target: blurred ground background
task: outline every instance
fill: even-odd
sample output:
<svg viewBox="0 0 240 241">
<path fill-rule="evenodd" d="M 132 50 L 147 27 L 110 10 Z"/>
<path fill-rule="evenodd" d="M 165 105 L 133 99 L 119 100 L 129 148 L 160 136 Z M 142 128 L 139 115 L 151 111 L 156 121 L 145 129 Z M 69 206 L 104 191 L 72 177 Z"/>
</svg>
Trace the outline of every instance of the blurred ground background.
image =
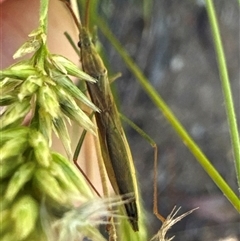
<svg viewBox="0 0 240 241">
<path fill-rule="evenodd" d="M 143 19 L 142 1 L 113 0 L 102 4 L 100 11 L 102 15 L 106 15 L 111 29 L 132 57 L 141 68 L 162 97 L 167 103 L 190 134 L 212 163 L 237 194 L 236 179 L 222 92 L 206 10 L 199 2 L 187 0 L 183 1 L 170 0 L 166 1 L 158 0 L 152 1 L 153 6 L 148 19 Z M 121 111 L 155 140 L 159 149 L 158 161 L 159 165 L 158 170 L 159 209 L 164 216 L 170 213 L 174 205 L 181 206 L 180 214 L 196 206 L 200 209 L 184 219 L 173 227 L 169 233 L 169 237 L 176 235 L 174 240 L 195 241 L 235 241 L 240 240 L 239 216 L 235 210 L 191 154 L 174 131 L 144 92 L 109 42 L 99 32 L 101 41 L 105 49 L 110 68 L 112 73 L 121 72 L 123 76 L 115 82 L 115 87 L 118 93 Z M 220 0 L 215 2 L 222 35 L 237 114 L 239 119 L 240 100 L 239 63 L 239 6 L 236 0 L 225 1 Z M 153 150 L 147 142 L 128 126 L 124 125 L 132 151 L 137 169 L 148 220 L 150 234 L 156 233 L 161 223 L 152 215 L 153 173 Z"/>
</svg>

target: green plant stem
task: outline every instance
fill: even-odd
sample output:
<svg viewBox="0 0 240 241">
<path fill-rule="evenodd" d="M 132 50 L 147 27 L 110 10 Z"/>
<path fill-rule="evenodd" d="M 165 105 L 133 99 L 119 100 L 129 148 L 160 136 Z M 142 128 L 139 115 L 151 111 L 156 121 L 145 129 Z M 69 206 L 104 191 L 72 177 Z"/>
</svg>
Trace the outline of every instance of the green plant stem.
<svg viewBox="0 0 240 241">
<path fill-rule="evenodd" d="M 217 171 L 198 147 L 196 143 L 192 139 L 184 128 L 157 92 L 152 86 L 139 68 L 134 62 L 123 47 L 121 45 L 119 41 L 117 40 L 103 20 L 99 17 L 97 17 L 96 21 L 101 30 L 111 43 L 123 59 L 130 71 L 134 74 L 145 91 L 149 96 L 158 108 L 162 112 L 181 138 L 186 146 L 187 146 L 195 157 L 219 188 L 229 200 L 235 208 L 236 210 L 240 211 L 240 204 L 239 206 L 240 201 L 233 191 L 220 175 Z"/>
<path fill-rule="evenodd" d="M 41 0 L 40 3 L 40 11 L 39 22 L 40 26 L 39 26 L 42 30 L 44 34 L 42 34 L 42 45 L 38 52 L 37 57 L 37 64 L 39 68 L 40 69 L 44 70 L 44 65 L 45 59 L 48 53 L 48 49 L 46 45 L 47 36 L 48 18 L 48 12 L 49 0 Z"/>
<path fill-rule="evenodd" d="M 234 105 L 231 90 L 228 73 L 227 67 L 225 59 L 225 56 L 222 43 L 218 24 L 215 9 L 212 0 L 206 0 L 206 7 L 208 14 L 212 31 L 217 58 L 222 86 L 224 97 L 226 110 L 229 126 L 231 138 L 233 150 L 234 159 L 236 171 L 238 182 L 238 186 L 240 189 L 240 146 L 239 135 L 236 117 L 234 109 Z"/>
<path fill-rule="evenodd" d="M 48 0 L 41 0 L 40 3 L 40 17 L 39 22 L 40 20 L 40 26 L 42 26 L 45 34 L 47 35 L 48 17 L 47 19 L 48 8 L 49 2 Z"/>
</svg>

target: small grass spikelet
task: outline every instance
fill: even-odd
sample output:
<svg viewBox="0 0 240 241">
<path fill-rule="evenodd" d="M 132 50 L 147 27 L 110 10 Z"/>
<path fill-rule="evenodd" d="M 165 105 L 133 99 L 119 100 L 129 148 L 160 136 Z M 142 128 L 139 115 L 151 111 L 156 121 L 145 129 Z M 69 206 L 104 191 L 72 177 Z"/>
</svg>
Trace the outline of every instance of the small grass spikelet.
<svg viewBox="0 0 240 241">
<path fill-rule="evenodd" d="M 41 132 L 34 130 L 30 130 L 29 137 L 29 144 L 33 149 L 34 156 L 39 165 L 46 168 L 50 166 L 51 158 L 50 150 L 47 142 L 43 135 L 42 136 Z"/>
<path fill-rule="evenodd" d="M 8 202 L 12 202 L 17 195 L 29 180 L 31 180 L 32 177 L 34 172 L 35 166 L 36 166 L 34 162 L 27 162 L 23 164 L 14 172 L 8 184 L 7 190 L 5 192 L 4 199 L 8 201 Z"/>
<path fill-rule="evenodd" d="M 15 226 L 14 224 L 13 228 L 19 240 L 24 240 L 34 229 L 38 218 L 39 212 L 39 206 L 35 199 L 28 195 L 23 195 L 20 199 L 15 202 L 12 208 L 12 215 L 11 215 L 14 221 Z"/>
<path fill-rule="evenodd" d="M 122 201 L 121 197 L 101 198 L 96 197 L 96 198 L 89 200 L 74 208 L 65 213 L 62 218 L 53 223 L 54 228 L 50 230 L 49 225 L 45 222 L 50 218 L 45 218 L 48 214 L 45 206 L 41 206 L 43 220 L 45 229 L 49 241 L 52 240 L 64 241 L 71 240 L 82 240 L 87 237 L 94 241 L 107 241 L 101 234 L 98 230 L 98 226 L 101 225 L 111 224 L 110 219 L 114 217 L 119 218 L 127 218 L 120 215 L 115 211 L 110 211 L 111 209 L 116 208 L 120 206 L 129 201 L 129 200 Z"/>
<path fill-rule="evenodd" d="M 165 221 L 163 223 L 160 229 L 156 235 L 154 235 L 154 237 L 149 241 L 169 241 L 173 240 L 174 236 L 170 238 L 166 238 L 166 235 L 169 229 L 178 222 L 182 219 L 190 214 L 198 208 L 193 209 L 175 218 L 175 217 L 180 209 L 180 206 L 175 212 L 176 207 L 176 205 L 171 212 L 167 217 Z"/>
<path fill-rule="evenodd" d="M 29 40 L 24 43 L 16 52 L 13 56 L 14 59 L 25 56 L 27 54 L 35 52 L 43 45 L 46 43 L 46 35 L 44 32 L 43 26 L 38 26 L 40 27 L 36 29 L 31 32 L 28 36 L 29 36 Z"/>
</svg>

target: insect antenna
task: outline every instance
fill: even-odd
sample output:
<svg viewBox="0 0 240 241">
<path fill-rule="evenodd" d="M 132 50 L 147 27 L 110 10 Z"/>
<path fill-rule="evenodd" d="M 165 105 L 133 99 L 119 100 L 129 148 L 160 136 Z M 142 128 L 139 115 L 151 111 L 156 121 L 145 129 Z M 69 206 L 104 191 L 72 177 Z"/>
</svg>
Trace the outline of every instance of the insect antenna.
<svg viewBox="0 0 240 241">
<path fill-rule="evenodd" d="M 65 0 L 59 0 L 63 2 L 64 2 L 64 3 L 70 12 L 70 14 L 71 14 L 76 25 L 80 33 L 81 29 L 81 25 L 82 27 L 81 20 L 77 18 L 69 2 Z"/>
<path fill-rule="evenodd" d="M 90 4 L 90 0 L 87 0 L 86 3 L 85 17 L 84 22 L 85 20 L 84 24 L 87 30 L 89 29 L 89 18 Z"/>
</svg>

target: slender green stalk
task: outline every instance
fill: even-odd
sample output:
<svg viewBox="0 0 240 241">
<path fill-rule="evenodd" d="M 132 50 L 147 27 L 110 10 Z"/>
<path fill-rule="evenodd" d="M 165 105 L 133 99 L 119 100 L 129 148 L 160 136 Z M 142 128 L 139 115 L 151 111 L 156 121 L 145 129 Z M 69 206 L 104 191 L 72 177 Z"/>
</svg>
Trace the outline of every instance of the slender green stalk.
<svg viewBox="0 0 240 241">
<path fill-rule="evenodd" d="M 43 43 L 40 49 L 39 48 L 39 52 L 37 64 L 38 65 L 40 69 L 44 69 L 44 60 L 48 52 L 46 45 L 47 36 L 48 18 L 48 12 L 49 0 L 41 0 L 40 3 L 40 7 L 39 24 L 40 28 L 43 33 L 42 35 L 42 39 Z"/>
<path fill-rule="evenodd" d="M 234 105 L 231 90 L 226 62 L 225 60 L 225 56 L 221 39 L 220 32 L 217 20 L 215 9 L 212 0 L 207 0 L 206 3 L 206 7 L 207 9 L 213 36 L 217 59 L 219 68 L 220 76 L 222 84 L 222 88 L 224 96 L 227 116 L 228 120 L 233 150 L 235 165 L 237 175 L 238 183 L 239 188 L 240 186 L 240 146 L 239 135 L 236 117 L 234 109 Z"/>
<path fill-rule="evenodd" d="M 47 36 L 47 30 L 48 20 L 47 16 L 48 10 L 49 1 L 47 0 L 41 0 L 40 3 L 40 17 L 39 22 L 40 20 L 40 26 L 42 26 L 44 30 L 44 32 Z"/>
<path fill-rule="evenodd" d="M 99 17 L 97 17 L 98 26 L 111 43 L 115 48 L 119 54 L 123 59 L 130 70 L 136 77 L 143 88 L 155 104 L 162 112 L 186 145 L 190 150 L 208 174 L 216 184 L 219 188 L 226 196 L 232 204 L 236 209 L 236 210 L 240 211 L 239 199 L 213 166 L 212 165 L 207 158 L 198 147 L 197 145 L 189 135 L 182 125 L 177 119 L 170 109 L 157 92 L 152 86 L 139 68 L 134 62 L 123 47 L 121 45 L 119 41 L 117 40 L 103 20 Z"/>
<path fill-rule="evenodd" d="M 145 1 L 141 2 L 143 3 L 143 15 L 145 23 L 147 20 L 148 22 L 150 18 L 152 13 L 153 7 L 153 1 L 151 0 L 147 0 L 149 1 Z"/>
<path fill-rule="evenodd" d="M 75 43 L 71 37 L 67 32 L 64 32 L 64 34 L 68 40 L 74 50 L 78 56 L 80 56 L 80 52 L 78 47 L 77 47 Z"/>
</svg>

